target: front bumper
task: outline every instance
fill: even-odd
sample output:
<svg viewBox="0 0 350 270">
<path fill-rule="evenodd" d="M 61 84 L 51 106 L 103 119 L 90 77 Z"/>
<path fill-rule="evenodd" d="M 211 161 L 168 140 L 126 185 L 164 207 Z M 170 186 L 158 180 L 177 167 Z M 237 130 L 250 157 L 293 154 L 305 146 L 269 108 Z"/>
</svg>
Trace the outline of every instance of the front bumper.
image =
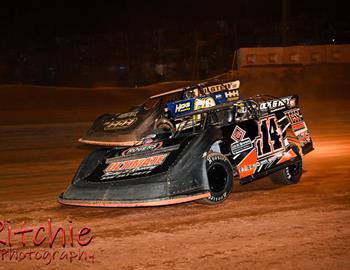
<svg viewBox="0 0 350 270">
<path fill-rule="evenodd" d="M 201 193 L 193 195 L 185 195 L 181 196 L 169 197 L 162 198 L 150 200 L 127 200 L 121 201 L 113 200 L 109 201 L 101 200 L 78 200 L 76 199 L 72 200 L 64 198 L 63 193 L 58 196 L 58 202 L 65 205 L 79 206 L 94 207 L 137 207 L 156 206 L 160 206 L 169 205 L 187 202 L 193 201 L 209 197 L 211 192 L 204 192 L 206 193 Z"/>
</svg>

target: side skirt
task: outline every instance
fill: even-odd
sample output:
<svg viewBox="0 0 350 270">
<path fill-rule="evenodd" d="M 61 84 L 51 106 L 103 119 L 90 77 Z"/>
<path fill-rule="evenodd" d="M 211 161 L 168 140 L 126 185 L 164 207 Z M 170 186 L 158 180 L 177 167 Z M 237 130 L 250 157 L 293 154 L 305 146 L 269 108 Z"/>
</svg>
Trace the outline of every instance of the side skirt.
<svg viewBox="0 0 350 270">
<path fill-rule="evenodd" d="M 160 206 L 176 204 L 181 203 L 188 202 L 200 199 L 207 198 L 210 196 L 210 192 L 201 193 L 192 195 L 187 195 L 172 197 L 164 198 L 156 200 L 132 201 L 115 201 L 93 200 L 71 200 L 63 198 L 62 193 L 58 198 L 58 202 L 65 205 L 79 206 L 94 207 L 135 207 L 156 206 Z"/>
<path fill-rule="evenodd" d="M 294 159 L 293 159 L 282 164 L 276 166 L 266 171 L 250 176 L 244 178 L 240 180 L 240 184 L 243 185 L 253 182 L 266 176 L 270 174 L 278 171 L 284 168 L 294 164 L 298 162 L 297 161 L 295 157 Z"/>
</svg>

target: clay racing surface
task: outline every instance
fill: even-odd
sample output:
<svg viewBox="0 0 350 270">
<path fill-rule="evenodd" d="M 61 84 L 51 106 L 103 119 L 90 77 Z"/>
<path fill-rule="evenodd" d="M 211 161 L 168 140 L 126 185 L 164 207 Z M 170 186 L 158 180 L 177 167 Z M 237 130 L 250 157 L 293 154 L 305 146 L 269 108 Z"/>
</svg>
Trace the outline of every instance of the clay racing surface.
<svg viewBox="0 0 350 270">
<path fill-rule="evenodd" d="M 349 89 L 348 67 L 322 67 L 321 71 L 315 68 L 308 70 L 267 70 L 253 69 L 240 71 L 242 91 L 246 91 L 247 95 L 267 88 L 271 94 L 283 94 L 281 87 L 288 88 L 287 93 L 296 92 L 301 94 L 301 107 L 312 136 L 316 150 L 304 158 L 304 172 L 300 184 L 280 187 L 275 186 L 266 178 L 246 186 L 234 185 L 234 191 L 222 205 L 208 206 L 191 203 L 163 207 L 124 209 L 85 208 L 62 206 L 56 202 L 57 195 L 64 190 L 71 180 L 81 160 L 92 148 L 80 146 L 77 140 L 88 127 L 90 119 L 105 111 L 121 111 L 140 101 L 152 91 L 145 89 L 128 89 L 130 94 L 113 90 L 86 90 L 52 89 L 13 87 L 2 87 L 0 138 L 0 221 L 9 220 L 14 231 L 19 229 L 23 221 L 28 228 L 47 227 L 47 218 L 52 220 L 53 230 L 64 225 L 68 239 L 69 220 L 73 222 L 74 234 L 83 226 L 91 227 L 92 242 L 85 247 L 79 247 L 75 240 L 73 248 L 68 245 L 62 249 L 60 233 L 50 250 L 46 241 L 38 247 L 33 246 L 32 234 L 26 234 L 26 248 L 21 246 L 19 234 L 12 236 L 12 248 L 18 251 L 37 250 L 74 251 L 82 250 L 94 255 L 94 262 L 75 259 L 71 263 L 65 259 L 39 260 L 26 258 L 18 261 L 3 254 L 8 247 L 0 243 L 0 269 L 126 269 L 304 269 L 350 269 L 350 108 L 347 93 Z M 0 234 L 0 240 L 7 240 L 6 226 Z M 336 76 L 332 82 L 326 79 Z M 129 97 L 128 105 L 123 99 Z M 163 86 L 157 86 L 159 92 Z"/>
</svg>

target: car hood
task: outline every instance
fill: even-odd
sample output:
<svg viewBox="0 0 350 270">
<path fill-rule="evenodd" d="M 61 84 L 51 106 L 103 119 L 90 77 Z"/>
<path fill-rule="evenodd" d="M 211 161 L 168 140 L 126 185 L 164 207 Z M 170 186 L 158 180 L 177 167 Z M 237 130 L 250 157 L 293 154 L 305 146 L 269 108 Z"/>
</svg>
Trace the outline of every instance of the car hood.
<svg viewBox="0 0 350 270">
<path fill-rule="evenodd" d="M 152 132 L 154 128 L 154 124 L 159 114 L 159 109 L 151 109 L 147 110 L 141 109 L 125 113 L 113 114 L 106 114 L 102 115 L 96 119 L 91 127 L 79 141 L 83 143 L 106 146 L 131 146 L 140 143 L 144 137 Z"/>
</svg>

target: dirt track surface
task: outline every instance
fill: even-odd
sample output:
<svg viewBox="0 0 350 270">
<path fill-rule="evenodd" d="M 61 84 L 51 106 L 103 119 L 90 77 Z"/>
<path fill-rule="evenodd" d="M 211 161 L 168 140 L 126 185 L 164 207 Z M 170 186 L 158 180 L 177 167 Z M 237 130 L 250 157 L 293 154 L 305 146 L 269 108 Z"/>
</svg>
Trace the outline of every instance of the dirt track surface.
<svg viewBox="0 0 350 270">
<path fill-rule="evenodd" d="M 43 225 L 47 227 L 47 219 L 52 218 L 53 228 L 63 225 L 68 229 L 68 220 L 72 221 L 75 231 L 86 225 L 92 229 L 93 240 L 84 250 L 94 254 L 94 263 L 74 260 L 72 264 L 64 260 L 54 260 L 48 266 L 41 260 L 9 261 L 8 257 L 0 258 L 0 269 L 101 269 L 239 269 L 350 269 L 350 110 L 347 99 L 315 100 L 301 99 L 303 111 L 314 141 L 315 150 L 304 158 L 304 173 L 299 184 L 290 186 L 276 187 L 267 178 L 245 186 L 234 185 L 234 191 L 223 204 L 216 206 L 206 206 L 194 203 L 189 203 L 163 207 L 122 209 L 83 208 L 63 206 L 57 203 L 56 196 L 66 188 L 81 160 L 91 149 L 79 145 L 75 140 L 88 128 L 89 122 L 57 123 L 0 126 L 0 221 L 10 220 L 13 230 L 19 230 L 22 222 L 31 229 Z M 28 233 L 27 247 L 21 248 L 19 235 L 13 236 L 13 248 L 19 250 L 49 250 L 47 243 L 35 248 Z M 51 250 L 75 251 L 79 248 L 61 248 L 57 240 Z M 0 239 L 7 239 L 4 230 L 0 235 Z M 0 250 L 6 246 L 0 245 Z"/>
</svg>

